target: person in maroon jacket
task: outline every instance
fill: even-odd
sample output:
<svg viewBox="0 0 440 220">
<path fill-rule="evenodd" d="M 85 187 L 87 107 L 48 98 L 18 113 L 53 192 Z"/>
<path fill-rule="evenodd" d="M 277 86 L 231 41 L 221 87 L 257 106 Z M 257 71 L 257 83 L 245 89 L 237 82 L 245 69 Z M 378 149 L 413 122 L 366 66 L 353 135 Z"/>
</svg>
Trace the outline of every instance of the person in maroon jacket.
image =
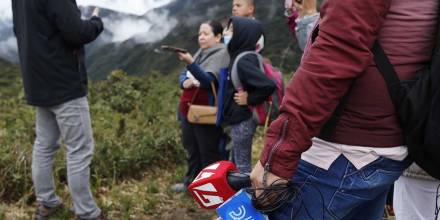
<svg viewBox="0 0 440 220">
<path fill-rule="evenodd" d="M 435 40 L 438 0 L 413 1 L 409 0 L 326 0 L 321 8 L 321 18 L 318 22 L 318 26 L 312 33 L 311 43 L 307 45 L 302 61 L 294 77 L 287 87 L 279 118 L 272 123 L 267 133 L 265 147 L 258 162 L 251 175 L 254 188 L 261 188 L 272 183 L 290 180 L 297 186 L 298 191 L 297 196 L 269 214 L 271 219 L 349 219 L 358 218 L 372 220 L 382 218 L 386 194 L 391 184 L 401 175 L 403 170 L 409 165 L 407 148 L 385 82 L 374 64 L 371 49 L 375 41 L 379 41 L 392 62 L 401 79 L 409 79 L 430 60 Z M 330 130 L 323 129 L 342 101 L 341 113 L 339 118 Z M 267 190 L 257 190 L 257 196 L 271 191 Z"/>
</svg>

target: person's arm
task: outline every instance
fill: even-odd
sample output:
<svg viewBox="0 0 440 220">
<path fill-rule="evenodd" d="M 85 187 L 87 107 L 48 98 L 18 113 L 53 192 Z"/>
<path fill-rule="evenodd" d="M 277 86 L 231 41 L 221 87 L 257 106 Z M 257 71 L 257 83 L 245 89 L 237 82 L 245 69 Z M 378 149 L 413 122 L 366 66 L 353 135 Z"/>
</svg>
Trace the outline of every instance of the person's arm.
<svg viewBox="0 0 440 220">
<path fill-rule="evenodd" d="M 305 48 L 312 30 L 319 18 L 319 13 L 316 12 L 315 14 L 307 15 L 303 17 L 297 19 L 296 36 L 298 43 L 299 48 L 300 48 L 303 52 Z"/>
<path fill-rule="evenodd" d="M 317 11 L 317 0 L 303 0 L 302 4 L 294 1 L 290 9 L 292 11 L 292 15 L 288 19 L 288 24 L 291 31 L 296 39 L 297 39 L 299 48 L 303 51 L 306 45 L 308 38 L 313 27 L 319 17 L 319 13 Z"/>
<path fill-rule="evenodd" d="M 191 64 L 187 66 L 187 68 L 196 79 L 200 82 L 200 86 L 205 89 L 210 89 L 211 87 L 211 82 L 215 82 L 216 78 L 215 78 L 214 74 L 210 73 L 211 72 L 206 72 L 198 65 L 194 63 Z"/>
<path fill-rule="evenodd" d="M 261 103 L 266 100 L 268 96 L 269 96 L 275 91 L 276 87 L 275 83 L 270 79 L 262 71 L 258 65 L 258 58 L 254 55 L 248 55 L 243 57 L 238 61 L 237 66 L 237 70 L 239 78 L 245 88 L 247 93 L 248 93 L 247 102 L 248 105 L 256 105 Z"/>
<path fill-rule="evenodd" d="M 46 6 L 48 18 L 53 21 L 57 28 L 60 32 L 64 40 L 69 44 L 76 46 L 82 46 L 95 40 L 103 30 L 103 23 L 99 17 L 94 16 L 89 20 L 81 20 L 81 14 L 75 2 L 70 0 L 47 0 L 47 4 Z"/>
<path fill-rule="evenodd" d="M 296 35 L 296 29 L 297 25 L 296 20 L 299 16 L 299 12 L 298 14 L 297 10 L 294 10 L 291 15 L 287 17 L 287 22 L 289 29 L 291 32 L 294 38 L 298 37 Z"/>
<path fill-rule="evenodd" d="M 317 13 L 317 0 L 303 0 L 302 4 L 295 1 L 292 2 L 295 4 L 293 4 L 299 14 L 299 18 L 304 18 L 302 17 L 313 15 Z"/>
<path fill-rule="evenodd" d="M 327 0 L 324 4 L 321 11 L 320 31 L 315 41 L 306 53 L 293 79 L 286 88 L 286 94 L 282 103 L 279 118 L 272 123 L 267 133 L 265 147 L 259 160 L 263 166 L 268 162 L 269 156 L 273 150 L 273 154 L 270 166 L 271 174 L 288 179 L 295 173 L 302 152 L 306 151 L 311 145 L 311 139 L 319 134 L 322 127 L 331 116 L 334 110 L 347 91 L 353 80 L 363 73 L 372 62 L 373 56 L 370 49 L 377 37 L 390 6 L 391 0 Z M 282 141 L 277 149 L 272 148 L 277 141 Z M 286 130 L 286 136 L 280 140 L 282 130 Z"/>
</svg>

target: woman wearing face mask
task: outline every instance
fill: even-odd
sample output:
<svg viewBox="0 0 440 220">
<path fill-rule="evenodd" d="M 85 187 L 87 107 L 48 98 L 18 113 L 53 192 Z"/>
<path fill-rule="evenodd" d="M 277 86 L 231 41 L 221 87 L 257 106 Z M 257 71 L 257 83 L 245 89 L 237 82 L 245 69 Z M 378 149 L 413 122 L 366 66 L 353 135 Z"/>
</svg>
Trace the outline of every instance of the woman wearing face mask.
<svg viewBox="0 0 440 220">
<path fill-rule="evenodd" d="M 182 118 L 181 128 L 183 145 L 188 155 L 187 161 L 188 167 L 183 183 L 175 184 L 172 188 L 173 191 L 178 192 L 185 191 L 187 187 L 201 170 L 208 165 L 222 159 L 218 149 L 220 139 L 222 135 L 222 129 L 213 125 L 207 125 L 193 124 L 189 122 L 186 117 L 189 109 L 189 104 L 204 105 L 215 105 L 215 100 L 211 85 L 213 82 L 217 89 L 218 81 L 218 76 L 222 68 L 226 68 L 229 63 L 229 56 L 225 46 L 221 43 L 223 28 L 220 22 L 214 21 L 208 21 L 200 24 L 198 41 L 200 48 L 193 57 L 190 53 L 179 53 L 179 59 L 187 64 L 186 70 L 180 75 L 180 86 L 183 91 L 180 98 L 179 109 L 179 113 Z"/>
</svg>

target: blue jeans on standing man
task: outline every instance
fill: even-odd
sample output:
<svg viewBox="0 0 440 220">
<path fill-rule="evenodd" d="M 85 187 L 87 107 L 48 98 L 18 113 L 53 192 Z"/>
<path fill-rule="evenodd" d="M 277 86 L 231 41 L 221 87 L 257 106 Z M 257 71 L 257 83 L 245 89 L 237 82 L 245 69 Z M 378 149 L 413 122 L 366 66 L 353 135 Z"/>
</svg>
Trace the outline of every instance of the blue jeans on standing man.
<svg viewBox="0 0 440 220">
<path fill-rule="evenodd" d="M 303 160 L 299 164 L 297 172 L 293 178 L 294 183 L 298 186 L 299 190 L 296 196 L 279 209 L 270 214 L 270 219 L 279 220 L 288 220 L 292 219 L 305 220 L 347 220 L 351 219 L 368 220 L 381 220 L 383 217 L 384 209 L 387 193 L 391 185 L 397 180 L 404 170 L 410 163 L 407 159 L 403 161 L 397 161 L 381 157 L 375 161 L 359 170 L 355 167 L 342 155 L 330 166 L 329 170 L 325 170 Z"/>
</svg>

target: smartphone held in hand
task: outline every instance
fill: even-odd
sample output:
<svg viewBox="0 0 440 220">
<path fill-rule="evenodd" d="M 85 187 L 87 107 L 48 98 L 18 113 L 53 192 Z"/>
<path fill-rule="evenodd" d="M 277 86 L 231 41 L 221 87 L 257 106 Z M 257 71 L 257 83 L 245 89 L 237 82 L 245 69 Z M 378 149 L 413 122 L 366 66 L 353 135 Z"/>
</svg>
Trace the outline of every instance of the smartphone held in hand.
<svg viewBox="0 0 440 220">
<path fill-rule="evenodd" d="M 162 45 L 161 48 L 162 50 L 167 51 L 178 53 L 187 53 L 189 52 L 185 49 L 181 48 L 168 45 Z"/>
</svg>

